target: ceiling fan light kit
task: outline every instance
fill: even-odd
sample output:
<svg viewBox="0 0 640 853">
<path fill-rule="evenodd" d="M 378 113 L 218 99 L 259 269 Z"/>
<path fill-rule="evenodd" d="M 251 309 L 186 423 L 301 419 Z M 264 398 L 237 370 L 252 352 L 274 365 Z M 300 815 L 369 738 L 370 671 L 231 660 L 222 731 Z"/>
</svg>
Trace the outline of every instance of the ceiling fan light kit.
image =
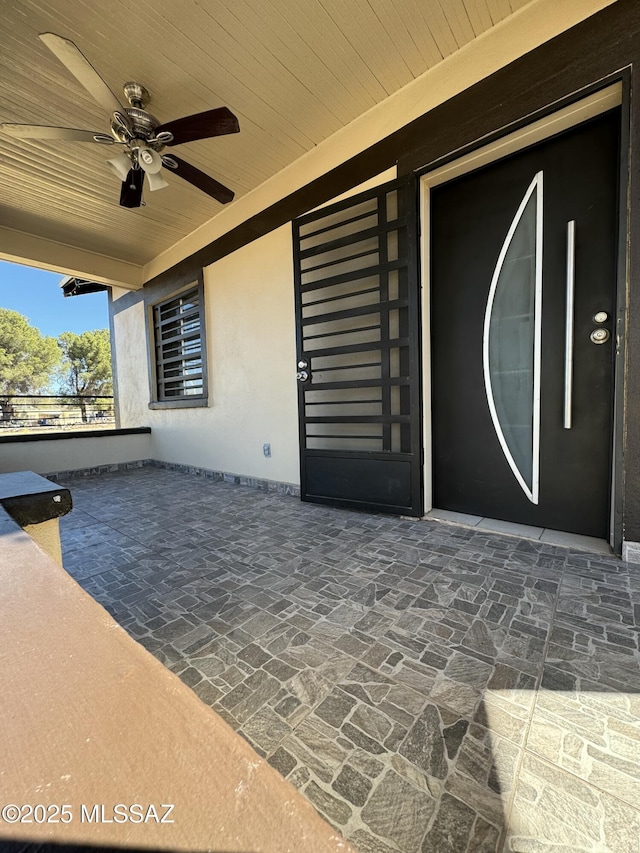
<svg viewBox="0 0 640 853">
<path fill-rule="evenodd" d="M 149 186 L 150 191 L 153 191 L 167 187 L 168 183 L 160 172 L 156 173 L 147 172 L 147 178 Z"/>
<path fill-rule="evenodd" d="M 143 204 L 142 197 L 145 175 L 151 192 L 169 185 L 161 173 L 163 166 L 223 204 L 230 202 L 235 194 L 216 180 L 180 158 L 162 154 L 164 147 L 239 132 L 239 124 L 235 115 L 224 106 L 161 124 L 157 118 L 145 110 L 151 96 L 145 87 L 133 80 L 124 84 L 123 91 L 130 106 L 124 108 L 111 90 L 73 42 L 53 33 L 44 33 L 39 37 L 78 81 L 110 115 L 110 134 L 69 128 L 5 123 L 0 124 L 1 131 L 18 139 L 32 139 L 79 141 L 122 146 L 122 152 L 107 160 L 107 164 L 122 182 L 119 205 L 131 208 L 139 207 Z"/>
<path fill-rule="evenodd" d="M 155 174 L 159 172 L 163 165 L 160 155 L 154 150 L 146 146 L 141 145 L 138 149 L 138 161 L 141 168 L 148 174 Z"/>
<path fill-rule="evenodd" d="M 129 171 L 131 167 L 131 162 L 129 158 L 126 154 L 122 153 L 115 157 L 107 160 L 107 163 L 115 175 L 122 181 L 126 180 Z"/>
</svg>

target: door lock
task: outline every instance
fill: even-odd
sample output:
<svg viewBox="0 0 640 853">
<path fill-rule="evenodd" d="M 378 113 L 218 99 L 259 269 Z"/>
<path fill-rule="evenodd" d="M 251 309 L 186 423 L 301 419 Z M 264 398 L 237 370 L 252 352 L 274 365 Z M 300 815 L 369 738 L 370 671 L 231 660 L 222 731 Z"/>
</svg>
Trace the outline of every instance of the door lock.
<svg viewBox="0 0 640 853">
<path fill-rule="evenodd" d="M 298 373 L 297 371 L 296 377 L 298 382 L 306 382 L 310 379 L 309 372 L 309 364 L 307 360 L 302 356 L 297 363 Z"/>
<path fill-rule="evenodd" d="M 603 344 L 608 341 L 610 337 L 610 331 L 604 328 L 597 328 L 592 331 L 590 335 L 590 339 L 592 343 L 597 344 Z"/>
</svg>

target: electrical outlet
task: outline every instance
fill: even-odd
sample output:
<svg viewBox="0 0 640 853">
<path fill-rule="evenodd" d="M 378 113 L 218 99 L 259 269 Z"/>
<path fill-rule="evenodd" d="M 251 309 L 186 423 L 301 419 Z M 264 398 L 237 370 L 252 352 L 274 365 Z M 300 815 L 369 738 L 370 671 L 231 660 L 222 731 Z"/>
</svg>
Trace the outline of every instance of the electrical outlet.
<svg viewBox="0 0 640 853">
<path fill-rule="evenodd" d="M 270 443 L 266 443 L 264 444 L 263 445 L 263 453 L 265 457 L 271 457 L 271 447 Z"/>
</svg>

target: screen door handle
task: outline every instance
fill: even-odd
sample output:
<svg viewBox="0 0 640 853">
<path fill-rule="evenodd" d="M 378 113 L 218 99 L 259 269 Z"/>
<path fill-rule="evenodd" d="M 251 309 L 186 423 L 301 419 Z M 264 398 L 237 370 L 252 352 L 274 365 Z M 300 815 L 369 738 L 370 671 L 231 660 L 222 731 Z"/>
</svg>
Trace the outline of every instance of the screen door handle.
<svg viewBox="0 0 640 853">
<path fill-rule="evenodd" d="M 572 429 L 573 364 L 574 334 L 574 306 L 575 284 L 575 220 L 571 220 L 567 224 L 566 288 L 565 346 L 564 361 L 564 410 L 563 425 L 565 429 Z"/>
</svg>

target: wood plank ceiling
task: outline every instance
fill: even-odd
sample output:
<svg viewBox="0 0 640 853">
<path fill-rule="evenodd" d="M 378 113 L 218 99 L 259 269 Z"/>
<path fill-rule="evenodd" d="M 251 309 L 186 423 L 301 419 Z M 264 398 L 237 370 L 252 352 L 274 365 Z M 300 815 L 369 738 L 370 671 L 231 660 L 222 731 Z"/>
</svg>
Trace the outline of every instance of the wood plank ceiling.
<svg viewBox="0 0 640 853">
<path fill-rule="evenodd" d="M 180 146 L 176 153 L 233 189 L 239 198 L 351 121 L 526 4 L 527 0 L 347 0 L 154 0 L 4 0 L 0 5 L 0 121 L 58 125 L 108 132 L 108 117 L 38 38 L 39 32 L 54 32 L 74 41 L 119 97 L 125 80 L 137 80 L 150 90 L 152 99 L 147 109 L 162 122 L 226 104 L 239 118 L 242 133 Z M 112 150 L 97 145 L 16 140 L 4 135 L 0 138 L 0 225 L 142 265 L 218 213 L 221 205 L 171 174 L 169 188 L 145 195 L 146 207 L 130 210 L 118 206 L 119 184 L 104 162 Z"/>
</svg>

